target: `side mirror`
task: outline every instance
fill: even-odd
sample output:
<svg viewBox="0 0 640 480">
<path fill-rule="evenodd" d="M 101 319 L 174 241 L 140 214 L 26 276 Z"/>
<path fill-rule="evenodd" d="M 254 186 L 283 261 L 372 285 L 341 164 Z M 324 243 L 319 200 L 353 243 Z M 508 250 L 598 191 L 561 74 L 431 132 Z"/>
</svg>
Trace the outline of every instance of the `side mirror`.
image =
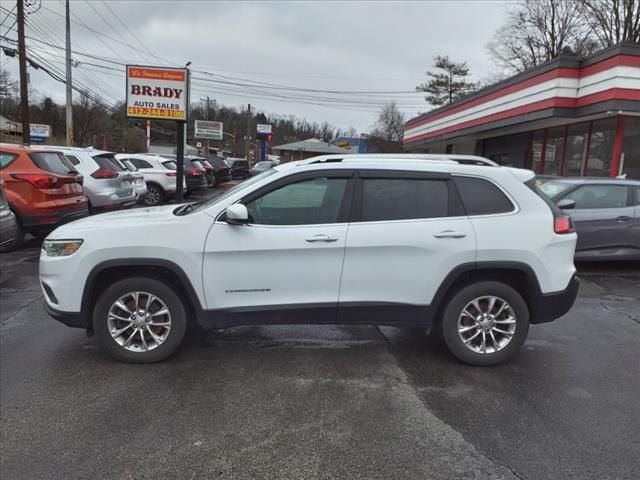
<svg viewBox="0 0 640 480">
<path fill-rule="evenodd" d="M 558 207 L 564 210 L 572 209 L 575 208 L 576 204 L 577 203 L 573 200 L 569 199 L 561 199 L 557 204 Z"/>
<path fill-rule="evenodd" d="M 248 224 L 248 211 L 245 205 L 238 203 L 230 206 L 226 209 L 225 214 L 225 220 L 228 224 L 235 225 L 244 225 Z"/>
</svg>

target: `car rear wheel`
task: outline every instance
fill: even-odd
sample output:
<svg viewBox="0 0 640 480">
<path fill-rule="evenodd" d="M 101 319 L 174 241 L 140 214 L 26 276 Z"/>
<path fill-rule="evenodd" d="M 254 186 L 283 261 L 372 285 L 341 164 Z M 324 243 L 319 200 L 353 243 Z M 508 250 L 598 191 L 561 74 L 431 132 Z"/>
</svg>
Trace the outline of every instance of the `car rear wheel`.
<svg viewBox="0 0 640 480">
<path fill-rule="evenodd" d="M 93 327 L 101 345 L 107 352 L 120 361 L 135 363 L 150 363 L 160 361 L 171 355 L 181 343 L 186 330 L 186 314 L 182 301 L 173 288 L 163 282 L 148 277 L 134 277 L 115 282 L 101 295 L 95 306 L 93 314 Z"/>
<path fill-rule="evenodd" d="M 160 186 L 153 184 L 149 183 L 147 186 L 147 193 L 144 197 L 144 202 L 146 205 L 153 206 L 158 205 L 164 201 L 165 195 L 163 190 Z"/>
<path fill-rule="evenodd" d="M 445 344 L 454 356 L 464 363 L 481 366 L 503 363 L 517 353 L 527 336 L 529 325 L 529 310 L 521 295 L 514 289 L 503 283 L 491 281 L 483 281 L 468 285 L 455 294 L 446 305 L 442 319 L 442 333 Z"/>
</svg>

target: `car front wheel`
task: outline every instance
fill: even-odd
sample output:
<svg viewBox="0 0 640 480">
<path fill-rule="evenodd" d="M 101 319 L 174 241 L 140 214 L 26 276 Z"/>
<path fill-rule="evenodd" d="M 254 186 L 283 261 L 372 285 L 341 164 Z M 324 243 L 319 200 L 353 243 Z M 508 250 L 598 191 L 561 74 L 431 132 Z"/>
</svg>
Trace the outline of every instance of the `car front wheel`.
<svg viewBox="0 0 640 480">
<path fill-rule="evenodd" d="M 441 328 L 444 341 L 451 353 L 464 363 L 481 366 L 498 364 L 506 361 L 518 352 L 526 338 L 529 326 L 529 310 L 521 295 L 514 289 L 504 283 L 489 281 L 484 281 L 465 286 L 450 299 L 444 311 Z"/>
<path fill-rule="evenodd" d="M 94 308 L 93 317 L 94 330 L 102 347 L 115 358 L 124 362 L 139 363 L 150 363 L 160 361 L 171 355 L 181 343 L 186 330 L 186 313 L 181 299 L 171 287 L 163 282 L 148 277 L 134 277 L 115 282 L 101 295 Z"/>
</svg>

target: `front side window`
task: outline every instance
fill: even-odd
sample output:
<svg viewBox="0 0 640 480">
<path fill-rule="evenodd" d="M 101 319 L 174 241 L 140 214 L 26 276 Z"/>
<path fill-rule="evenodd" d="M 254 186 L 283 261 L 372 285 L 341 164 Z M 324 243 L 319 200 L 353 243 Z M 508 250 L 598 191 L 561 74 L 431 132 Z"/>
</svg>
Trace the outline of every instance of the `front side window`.
<svg viewBox="0 0 640 480">
<path fill-rule="evenodd" d="M 514 211 L 514 206 L 502 191 L 491 182 L 479 178 L 465 177 L 455 177 L 455 182 L 464 207 L 467 215 L 485 215 L 506 213 Z"/>
<path fill-rule="evenodd" d="M 615 185 L 583 185 L 565 196 L 564 198 L 576 201 L 575 209 L 623 208 L 627 206 L 627 187 Z"/>
<path fill-rule="evenodd" d="M 285 185 L 262 196 L 246 204 L 250 217 L 250 223 L 266 225 L 303 225 L 337 223 L 339 219 L 341 207 L 343 203 L 347 183 L 347 179 L 319 177 Z"/>
<path fill-rule="evenodd" d="M 375 179 L 362 179 L 362 206 L 361 221 L 380 221 L 446 217 L 448 213 L 448 186 L 445 180 L 419 179 L 375 178 Z"/>
</svg>

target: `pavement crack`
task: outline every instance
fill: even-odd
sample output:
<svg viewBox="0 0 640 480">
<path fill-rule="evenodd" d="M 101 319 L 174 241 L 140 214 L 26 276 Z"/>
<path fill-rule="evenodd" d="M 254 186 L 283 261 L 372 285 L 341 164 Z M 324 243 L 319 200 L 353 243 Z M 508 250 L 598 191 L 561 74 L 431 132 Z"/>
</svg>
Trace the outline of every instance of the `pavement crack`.
<svg viewBox="0 0 640 480">
<path fill-rule="evenodd" d="M 42 296 L 38 296 L 38 297 L 30 301 L 24 305 L 19 308 L 16 313 L 5 319 L 0 322 L 0 327 L 4 327 L 5 326 L 12 321 L 26 309 L 30 307 L 32 305 L 37 302 L 39 302 L 42 300 Z"/>
<path fill-rule="evenodd" d="M 603 302 L 599 302 L 600 305 L 606 310 L 610 311 L 628 318 L 634 322 L 640 325 L 640 319 L 637 318 L 632 315 L 625 312 L 623 312 L 610 306 Z"/>
</svg>

